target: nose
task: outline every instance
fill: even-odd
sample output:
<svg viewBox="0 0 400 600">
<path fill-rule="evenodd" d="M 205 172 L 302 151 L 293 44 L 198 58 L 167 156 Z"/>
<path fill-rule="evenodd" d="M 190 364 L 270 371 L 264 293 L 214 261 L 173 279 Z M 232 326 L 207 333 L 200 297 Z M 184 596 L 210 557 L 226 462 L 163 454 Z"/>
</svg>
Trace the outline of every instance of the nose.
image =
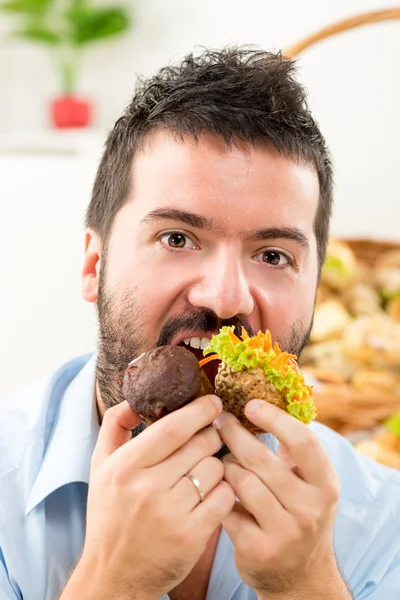
<svg viewBox="0 0 400 600">
<path fill-rule="evenodd" d="M 225 247 L 217 256 L 213 256 L 206 264 L 202 275 L 189 291 L 188 300 L 192 306 L 211 309 L 221 319 L 229 319 L 239 315 L 248 316 L 254 311 L 254 301 L 247 276 L 244 271 L 241 258 L 232 256 L 230 249 Z"/>
</svg>

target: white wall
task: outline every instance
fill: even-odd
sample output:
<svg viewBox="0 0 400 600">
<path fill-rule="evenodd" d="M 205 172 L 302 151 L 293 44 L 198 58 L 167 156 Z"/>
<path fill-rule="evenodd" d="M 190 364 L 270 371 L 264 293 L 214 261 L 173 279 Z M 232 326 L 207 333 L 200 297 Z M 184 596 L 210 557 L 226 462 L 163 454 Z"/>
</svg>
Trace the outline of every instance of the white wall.
<svg viewBox="0 0 400 600">
<path fill-rule="evenodd" d="M 47 52 L 15 41 L 0 42 L 0 135 L 0 217 L 0 378 L 0 398 L 35 378 L 44 374 L 75 354 L 93 349 L 95 344 L 95 311 L 81 300 L 79 276 L 83 245 L 82 221 L 105 133 L 129 101 L 137 73 L 149 74 L 171 59 L 177 59 L 196 45 L 219 47 L 229 43 L 251 43 L 267 48 L 283 48 L 333 21 L 361 12 L 398 5 L 398 0 L 337 0 L 333 2 L 286 0 L 201 0 L 138 0 L 133 3 L 137 28 L 123 39 L 90 50 L 84 58 L 81 80 L 82 93 L 97 100 L 96 132 L 86 136 L 64 136 L 56 140 L 50 137 L 49 147 L 59 146 L 58 154 L 46 151 L 47 138 L 40 134 L 38 142 L 33 134 L 47 130 L 46 103 L 57 91 L 57 81 Z M 336 169 L 336 208 L 332 232 L 339 234 L 400 238 L 400 187 L 399 183 L 400 95 L 400 20 L 362 28 L 324 42 L 304 53 L 300 60 L 300 77 L 310 91 L 310 105 L 324 132 L 333 153 Z M 9 23 L 1 16 L 0 31 L 8 31 Z M 25 150 L 29 144 L 35 149 L 34 153 Z M 6 152 L 11 142 L 15 152 Z"/>
</svg>

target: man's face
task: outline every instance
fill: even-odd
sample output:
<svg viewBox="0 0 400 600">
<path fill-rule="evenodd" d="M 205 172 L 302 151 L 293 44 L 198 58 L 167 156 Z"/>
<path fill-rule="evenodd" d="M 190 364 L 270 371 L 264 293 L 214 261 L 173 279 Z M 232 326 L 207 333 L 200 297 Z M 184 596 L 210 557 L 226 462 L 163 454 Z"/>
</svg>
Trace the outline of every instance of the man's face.
<svg viewBox="0 0 400 600">
<path fill-rule="evenodd" d="M 100 328 L 98 379 L 103 404 L 110 406 L 122 400 L 120 389 L 121 372 L 130 360 L 158 344 L 178 344 L 190 339 L 193 346 L 217 332 L 225 324 L 244 325 L 250 333 L 268 329 L 284 349 L 298 354 L 307 340 L 312 320 L 318 272 L 316 240 L 313 229 L 319 194 L 318 174 L 311 167 L 280 156 L 275 150 L 262 146 L 255 147 L 239 141 L 230 148 L 216 136 L 205 134 L 196 142 L 190 137 L 179 139 L 165 132 L 158 132 L 149 137 L 143 150 L 134 157 L 131 197 L 115 218 L 105 257 L 100 255 L 100 273 L 96 283 L 99 292 L 89 299 L 98 300 Z"/>
</svg>

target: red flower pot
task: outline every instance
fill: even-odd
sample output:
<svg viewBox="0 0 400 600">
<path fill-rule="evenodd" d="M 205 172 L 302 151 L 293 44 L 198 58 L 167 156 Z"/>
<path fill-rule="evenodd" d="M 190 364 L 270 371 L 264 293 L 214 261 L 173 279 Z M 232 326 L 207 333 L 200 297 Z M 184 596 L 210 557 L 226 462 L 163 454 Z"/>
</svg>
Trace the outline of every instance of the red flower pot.
<svg viewBox="0 0 400 600">
<path fill-rule="evenodd" d="M 57 128 L 81 128 L 86 127 L 91 124 L 92 106 L 90 102 L 71 96 L 63 96 L 55 99 L 51 104 L 51 116 L 53 124 Z"/>
</svg>

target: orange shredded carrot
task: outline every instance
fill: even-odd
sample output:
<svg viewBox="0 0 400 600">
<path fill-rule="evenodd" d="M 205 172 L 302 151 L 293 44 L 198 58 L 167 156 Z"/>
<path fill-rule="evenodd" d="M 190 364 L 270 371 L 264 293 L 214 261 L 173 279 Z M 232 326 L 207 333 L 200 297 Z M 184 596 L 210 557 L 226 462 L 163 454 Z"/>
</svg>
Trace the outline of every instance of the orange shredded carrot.
<svg viewBox="0 0 400 600">
<path fill-rule="evenodd" d="M 234 345 L 236 345 L 241 342 L 240 338 L 239 338 L 230 330 L 229 329 L 228 334 L 230 339 Z"/>
<path fill-rule="evenodd" d="M 270 364 L 273 366 L 278 368 L 286 364 L 286 358 L 285 353 L 283 353 L 273 359 Z"/>
<path fill-rule="evenodd" d="M 281 353 L 281 351 L 278 343 L 276 342 L 275 341 L 274 347 L 274 351 L 277 356 L 279 356 Z"/>
<path fill-rule="evenodd" d="M 253 349 L 258 348 L 259 348 L 259 340 L 256 338 L 250 338 L 250 340 L 248 344 L 249 347 Z"/>
<path fill-rule="evenodd" d="M 287 365 L 288 360 L 294 357 L 295 356 L 287 353 L 288 352 L 283 352 L 278 356 L 274 358 L 271 362 L 271 366 L 277 367 L 281 367 L 282 366 Z"/>
<path fill-rule="evenodd" d="M 265 351 L 269 351 L 272 347 L 272 339 L 271 332 L 268 330 L 267 330 L 265 335 L 265 339 L 267 346 L 267 350 Z"/>
<path fill-rule="evenodd" d="M 213 354 L 213 355 L 208 356 L 200 361 L 199 362 L 200 368 L 209 362 L 210 362 L 214 360 L 219 359 L 219 357 L 217 354 Z"/>
<path fill-rule="evenodd" d="M 243 340 L 248 339 L 249 336 L 248 336 L 247 332 L 243 326 L 242 325 L 241 332 L 241 336 Z"/>
</svg>

